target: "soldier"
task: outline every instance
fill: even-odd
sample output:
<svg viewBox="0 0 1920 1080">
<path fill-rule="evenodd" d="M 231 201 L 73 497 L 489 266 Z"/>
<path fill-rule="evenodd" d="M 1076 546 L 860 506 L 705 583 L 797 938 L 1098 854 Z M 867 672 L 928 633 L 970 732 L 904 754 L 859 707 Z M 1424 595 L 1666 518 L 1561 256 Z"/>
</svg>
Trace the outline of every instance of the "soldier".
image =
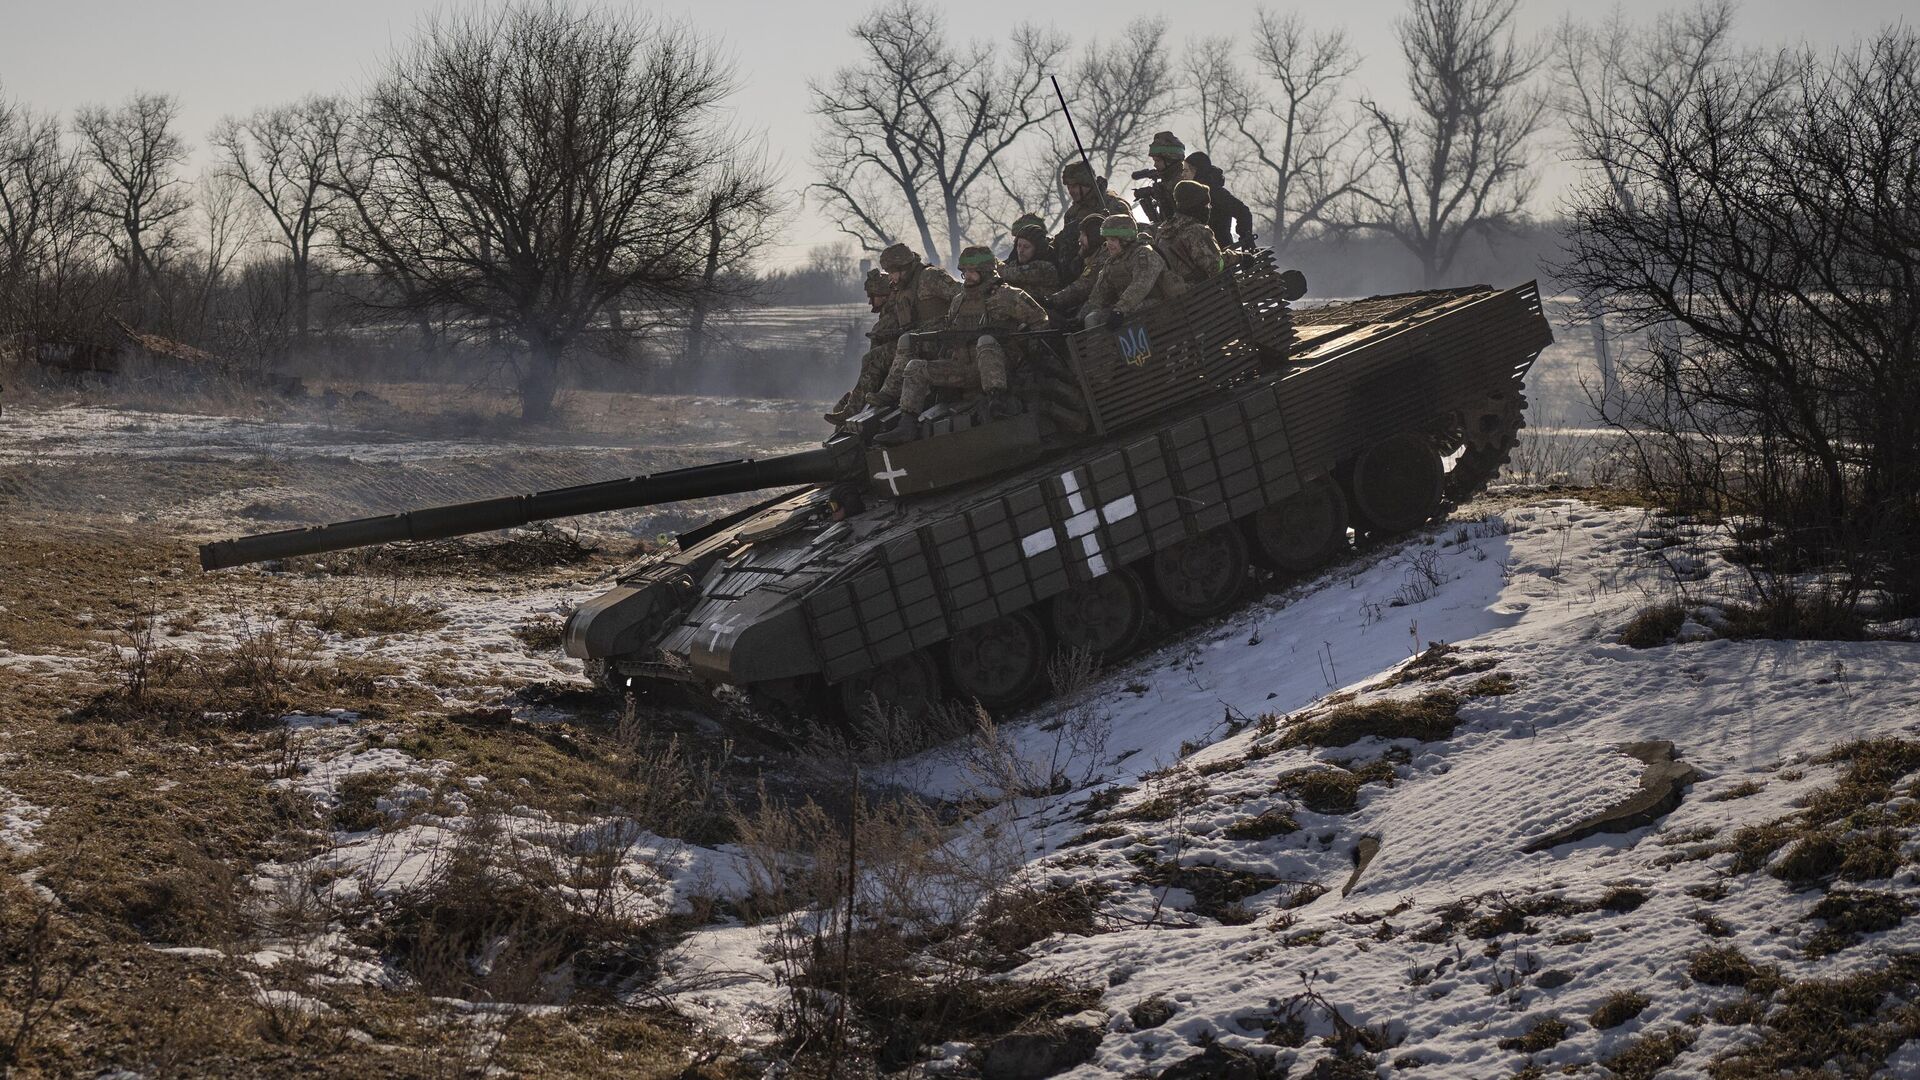
<svg viewBox="0 0 1920 1080">
<path fill-rule="evenodd" d="M 889 275 L 878 267 L 868 273 L 865 282 L 865 291 L 872 311 L 877 317 L 866 335 L 870 345 L 862 357 L 860 373 L 853 389 L 841 398 L 834 408 L 824 415 L 829 422 L 838 424 L 865 405 L 868 396 L 880 388 L 889 369 L 896 341 L 900 332 L 891 302 L 892 285 Z"/>
<path fill-rule="evenodd" d="M 1174 213 L 1157 227 L 1153 246 L 1163 257 L 1171 272 L 1189 285 L 1198 284 L 1220 273 L 1226 265 L 1218 243 L 1209 225 L 1209 191 L 1206 185 L 1193 180 L 1183 180 L 1174 186 Z"/>
<path fill-rule="evenodd" d="M 1213 164 L 1205 152 L 1197 151 L 1187 156 L 1189 178 L 1206 185 L 1210 190 L 1210 226 L 1220 247 L 1251 250 L 1255 240 L 1252 215 L 1248 206 L 1225 188 L 1223 171 Z"/>
<path fill-rule="evenodd" d="M 1107 324 L 1122 316 L 1130 315 L 1150 303 L 1175 297 L 1185 291 L 1184 281 L 1166 271 L 1166 264 L 1158 252 L 1140 236 L 1137 223 L 1128 215 L 1111 215 L 1103 220 L 1100 231 L 1106 246 L 1108 260 L 1101 272 L 1081 313 L 1083 324 L 1090 328 Z"/>
<path fill-rule="evenodd" d="M 1038 215 L 1029 213 L 1017 218 L 1011 228 L 1014 239 L 1009 259 L 997 270 L 1001 281 L 1017 287 L 1033 296 L 1043 295 L 1059 287 L 1061 283 L 1055 254 L 1046 234 L 1043 220 Z"/>
<path fill-rule="evenodd" d="M 1097 177 L 1089 163 L 1082 159 L 1075 159 L 1064 165 L 1061 171 L 1061 180 L 1068 198 L 1062 229 L 1052 240 L 1061 281 L 1073 281 L 1079 277 L 1083 269 L 1077 253 L 1076 233 L 1081 222 L 1089 215 L 1102 216 L 1116 213 L 1131 214 L 1131 205 L 1107 187 L 1107 178 Z"/>
<path fill-rule="evenodd" d="M 977 384 L 989 397 L 994 414 L 1005 415 L 1014 412 L 1009 392 L 1007 355 L 1003 344 L 994 333 L 982 333 L 971 343 L 949 343 L 936 358 L 916 356 L 894 366 L 899 375 L 898 401 L 903 419 L 878 441 L 899 443 L 914 436 L 912 419 L 925 407 L 933 387 L 968 388 Z M 951 302 L 944 326 L 951 329 L 1042 330 L 1048 325 L 1048 313 L 1026 291 L 999 281 L 991 249 L 974 245 L 963 250 L 960 261 L 965 285 Z"/>
<path fill-rule="evenodd" d="M 1044 304 L 1056 313 L 1074 314 L 1089 298 L 1101 271 L 1108 261 L 1108 253 L 1100 233 L 1105 216 L 1095 214 L 1083 218 L 1078 229 L 1078 254 L 1083 268 L 1077 279 L 1063 288 L 1044 298 Z"/>
<path fill-rule="evenodd" d="M 895 333 L 902 334 L 934 325 L 945 313 L 961 286 L 946 273 L 924 262 L 920 255 L 900 242 L 882 251 L 879 267 L 888 273 L 892 287 L 891 304 Z M 890 406 L 899 400 L 899 375 L 905 361 L 901 349 L 896 344 L 883 386 L 880 390 L 867 395 L 866 403 Z"/>
<path fill-rule="evenodd" d="M 1185 178 L 1185 146 L 1171 131 L 1161 131 L 1154 135 L 1149 147 L 1149 154 L 1154 168 L 1134 173 L 1136 179 L 1151 179 L 1151 187 L 1135 190 L 1150 221 L 1158 223 L 1173 213 L 1173 186 Z"/>
</svg>

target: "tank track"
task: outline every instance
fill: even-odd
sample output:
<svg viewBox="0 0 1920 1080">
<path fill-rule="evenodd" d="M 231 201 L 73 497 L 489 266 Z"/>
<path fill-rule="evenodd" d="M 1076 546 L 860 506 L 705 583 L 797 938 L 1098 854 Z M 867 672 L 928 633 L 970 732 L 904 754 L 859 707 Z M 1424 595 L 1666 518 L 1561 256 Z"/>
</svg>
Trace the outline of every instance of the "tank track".
<svg viewBox="0 0 1920 1080">
<path fill-rule="evenodd" d="M 1491 394 L 1482 407 L 1462 419 L 1460 426 L 1446 438 L 1443 449 L 1449 452 L 1464 446 L 1464 450 L 1447 478 L 1445 494 L 1449 503 L 1457 506 L 1483 491 L 1509 462 L 1518 442 L 1519 433 L 1525 426 L 1525 393 L 1518 390 L 1504 390 Z"/>
</svg>

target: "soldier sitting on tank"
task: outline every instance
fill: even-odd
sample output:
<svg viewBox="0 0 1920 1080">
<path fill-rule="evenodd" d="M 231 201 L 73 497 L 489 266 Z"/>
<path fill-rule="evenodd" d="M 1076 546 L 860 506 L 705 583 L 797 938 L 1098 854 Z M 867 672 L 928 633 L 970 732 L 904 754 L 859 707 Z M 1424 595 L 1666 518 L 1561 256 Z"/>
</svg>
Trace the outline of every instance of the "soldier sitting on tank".
<svg viewBox="0 0 1920 1080">
<path fill-rule="evenodd" d="M 1014 239 L 1009 257 L 998 269 L 1000 281 L 1019 288 L 1036 297 L 1052 291 L 1062 284 L 1052 246 L 1046 234 L 1044 222 L 1038 215 L 1029 213 L 1015 220 L 1011 228 Z"/>
<path fill-rule="evenodd" d="M 1175 212 L 1158 226 L 1154 240 L 1154 249 L 1162 255 L 1170 271 L 1188 285 L 1198 284 L 1222 272 L 1225 264 L 1221 250 L 1209 225 L 1209 188 L 1193 180 L 1182 180 L 1174 188 Z"/>
<path fill-rule="evenodd" d="M 1185 290 L 1185 282 L 1168 271 L 1165 261 L 1149 242 L 1140 236 L 1138 224 L 1128 215 L 1111 215 L 1102 222 L 1100 231 L 1106 246 L 1107 260 L 1080 314 L 1083 325 L 1090 328 L 1108 325 L 1137 312 L 1149 304 L 1181 295 Z"/>
<path fill-rule="evenodd" d="M 924 262 L 920 255 L 901 243 L 895 243 L 880 253 L 880 267 L 889 274 L 892 283 L 891 308 L 896 332 L 903 334 L 937 325 L 960 290 L 960 284 L 943 271 Z M 885 382 L 895 385 L 893 400 L 897 400 L 897 381 L 892 373 L 901 367 L 903 358 L 897 342 Z M 867 395 L 867 404 L 891 405 L 883 394 L 876 392 Z"/>
<path fill-rule="evenodd" d="M 976 246 L 966 248 L 959 259 L 965 285 L 950 305 L 943 329 L 987 331 L 974 338 L 944 341 L 935 357 L 913 356 L 895 364 L 881 396 L 896 392 L 901 415 L 894 428 L 875 440 L 884 443 L 900 443 L 915 437 L 915 420 L 936 387 L 967 390 L 977 386 L 986 393 L 992 416 L 1008 416 L 1020 411 L 1010 395 L 1008 351 L 1000 336 L 1008 332 L 1045 330 L 1050 320 L 1044 308 L 1022 289 L 999 281 L 991 249 Z"/>
<path fill-rule="evenodd" d="M 1107 248 L 1100 234 L 1105 215 L 1089 215 L 1082 219 L 1078 231 L 1078 253 L 1083 268 L 1077 279 L 1063 288 L 1044 297 L 1041 302 L 1053 313 L 1056 325 L 1077 317 L 1078 311 L 1091 295 L 1093 288 L 1108 260 Z"/>
<path fill-rule="evenodd" d="M 891 302 L 892 285 L 889 275 L 878 267 L 868 273 L 865 282 L 865 291 L 871 310 L 877 317 L 866 335 L 870 345 L 862 357 L 859 376 L 853 389 L 841 397 L 832 410 L 825 414 L 825 419 L 838 425 L 866 404 L 867 396 L 880 388 L 890 367 L 896 341 L 900 332 Z"/>
<path fill-rule="evenodd" d="M 1187 177 L 1209 187 L 1210 205 L 1209 223 L 1222 250 L 1233 248 L 1251 250 L 1256 240 L 1250 207 L 1226 189 L 1223 170 L 1213 164 L 1206 152 L 1196 151 L 1187 156 Z"/>
<path fill-rule="evenodd" d="M 1101 217 L 1115 213 L 1131 213 L 1131 205 L 1108 187 L 1108 178 L 1097 176 L 1091 166 L 1083 159 L 1074 159 L 1062 166 L 1061 179 L 1068 201 L 1061 230 L 1055 235 L 1052 242 L 1061 281 L 1070 282 L 1077 279 L 1083 270 L 1076 240 L 1080 223 L 1089 216 Z"/>
</svg>

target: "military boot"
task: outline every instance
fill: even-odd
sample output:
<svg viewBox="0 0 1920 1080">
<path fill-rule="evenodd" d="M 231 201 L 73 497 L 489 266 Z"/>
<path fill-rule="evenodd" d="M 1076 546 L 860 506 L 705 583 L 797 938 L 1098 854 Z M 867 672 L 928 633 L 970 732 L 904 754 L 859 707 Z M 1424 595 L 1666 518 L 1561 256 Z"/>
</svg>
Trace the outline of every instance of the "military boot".
<svg viewBox="0 0 1920 1080">
<path fill-rule="evenodd" d="M 920 436 L 918 418 L 902 413 L 897 415 L 889 427 L 874 436 L 872 441 L 875 445 L 886 446 L 895 446 L 914 441 Z"/>
<path fill-rule="evenodd" d="M 848 392 L 842 396 L 833 408 L 823 414 L 824 419 L 833 424 L 837 425 L 843 422 L 856 411 L 852 398 L 852 393 Z"/>
</svg>

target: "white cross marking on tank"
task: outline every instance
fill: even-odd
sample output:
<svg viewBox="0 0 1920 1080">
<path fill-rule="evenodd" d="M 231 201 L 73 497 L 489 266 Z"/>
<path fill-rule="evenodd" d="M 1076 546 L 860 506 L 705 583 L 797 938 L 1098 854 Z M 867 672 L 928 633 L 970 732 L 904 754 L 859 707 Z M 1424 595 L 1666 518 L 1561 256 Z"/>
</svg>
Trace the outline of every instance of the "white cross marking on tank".
<svg viewBox="0 0 1920 1080">
<path fill-rule="evenodd" d="M 898 496 L 900 492 L 898 487 L 897 480 L 908 475 L 908 470 L 896 467 L 891 463 L 890 451 L 882 450 L 884 471 L 873 474 L 873 478 L 877 480 L 883 480 L 887 482 L 893 495 Z"/>
<path fill-rule="evenodd" d="M 1109 525 L 1138 513 L 1134 496 L 1128 495 L 1112 500 L 1097 510 L 1087 507 L 1074 471 L 1069 469 L 1059 477 L 1067 499 L 1070 516 L 1064 524 L 1068 540 L 1079 538 L 1092 577 L 1103 576 L 1108 570 L 1096 531 L 1097 525 L 1103 522 Z M 1024 555 L 1030 558 L 1058 546 L 1058 536 L 1051 526 L 1023 537 L 1022 544 Z"/>
<path fill-rule="evenodd" d="M 723 638 L 731 638 L 739 633 L 738 621 L 741 617 L 737 614 L 730 614 L 723 620 L 715 620 L 709 623 L 708 628 L 713 632 L 709 647 L 710 652 L 717 650 Z"/>
</svg>

